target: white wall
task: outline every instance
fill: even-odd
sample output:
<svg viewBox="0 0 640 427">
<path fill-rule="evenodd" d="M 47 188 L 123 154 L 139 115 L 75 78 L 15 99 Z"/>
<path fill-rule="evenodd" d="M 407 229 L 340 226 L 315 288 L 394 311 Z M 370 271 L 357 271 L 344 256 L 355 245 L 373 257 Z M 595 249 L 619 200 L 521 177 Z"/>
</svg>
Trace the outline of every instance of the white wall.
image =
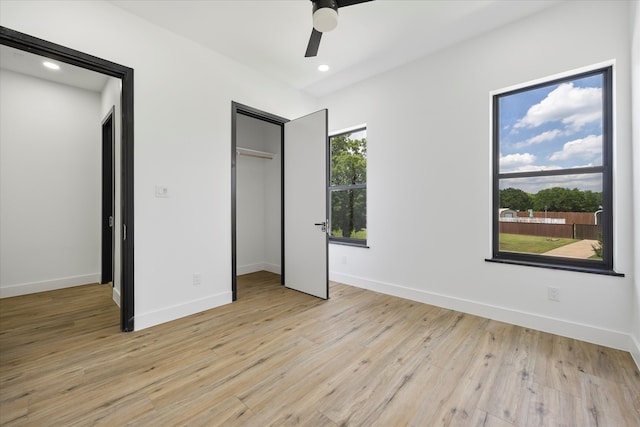
<svg viewBox="0 0 640 427">
<path fill-rule="evenodd" d="M 632 26 L 632 62 L 631 66 L 632 78 L 632 117 L 634 117 L 633 126 L 633 154 L 634 208 L 633 206 L 634 218 L 633 223 L 635 249 L 634 253 L 635 257 L 635 268 L 634 281 L 635 287 L 633 321 L 632 319 L 631 352 L 638 366 L 640 366 L 640 262 L 640 143 L 640 31 L 640 4 L 637 0 L 632 3 L 632 11 L 630 15 Z"/>
<path fill-rule="evenodd" d="M 120 191 L 121 183 L 121 161 L 122 157 L 121 142 L 122 129 L 121 108 L 121 80 L 110 76 L 101 94 L 101 120 L 105 119 L 113 107 L 114 111 L 113 113 L 114 131 L 114 195 L 115 199 L 114 208 L 114 224 L 113 228 L 114 246 L 114 258 L 113 287 L 112 296 L 117 305 L 120 306 L 121 300 L 121 252 L 122 248 L 121 243 L 122 218 L 121 213 L 121 195 Z"/>
<path fill-rule="evenodd" d="M 269 159 L 241 156 L 237 156 L 237 271 L 238 275 L 264 270 L 280 274 L 281 268 L 281 165 L 280 146 L 281 130 L 279 126 L 239 114 L 237 118 L 236 146 L 275 154 L 274 159 Z"/>
<path fill-rule="evenodd" d="M 6 297 L 96 282 L 100 281 L 100 162 L 101 156 L 100 99 L 97 93 L 50 82 L 2 69 L 0 75 L 0 209 L 0 297 Z"/>
<path fill-rule="evenodd" d="M 353 86 L 320 100 L 330 110 L 330 130 L 368 123 L 368 249 L 336 245 L 330 247 L 330 274 L 332 279 L 391 294 L 627 350 L 631 329 L 634 264 L 632 239 L 633 213 L 631 176 L 629 44 L 629 4 L 625 2 L 568 2 L 503 28 Z M 616 60 L 615 75 L 616 144 L 615 149 L 615 270 L 627 274 L 624 278 L 484 262 L 491 256 L 490 105 L 490 91 L 613 59 Z M 560 288 L 560 302 L 547 301 L 547 286 Z"/>
<path fill-rule="evenodd" d="M 118 63 L 134 69 L 135 209 L 135 328 L 139 329 L 231 302 L 231 247 L 230 176 L 231 104 L 232 100 L 284 117 L 298 117 L 315 110 L 315 100 L 192 42 L 148 23 L 108 3 L 100 1 L 1 1 L 0 6 L 0 25 Z M 169 198 L 155 198 L 155 185 L 168 187 Z M 193 285 L 193 273 L 201 273 L 201 285 Z"/>
</svg>

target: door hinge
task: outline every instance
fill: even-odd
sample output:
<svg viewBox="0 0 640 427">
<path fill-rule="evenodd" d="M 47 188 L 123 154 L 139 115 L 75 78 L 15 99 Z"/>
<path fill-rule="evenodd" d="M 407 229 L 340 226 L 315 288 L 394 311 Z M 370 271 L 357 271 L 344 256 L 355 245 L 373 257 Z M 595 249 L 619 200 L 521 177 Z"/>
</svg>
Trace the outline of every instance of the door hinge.
<svg viewBox="0 0 640 427">
<path fill-rule="evenodd" d="M 114 225 L 114 218 L 113 216 L 109 216 L 108 224 L 111 229 Z"/>
</svg>

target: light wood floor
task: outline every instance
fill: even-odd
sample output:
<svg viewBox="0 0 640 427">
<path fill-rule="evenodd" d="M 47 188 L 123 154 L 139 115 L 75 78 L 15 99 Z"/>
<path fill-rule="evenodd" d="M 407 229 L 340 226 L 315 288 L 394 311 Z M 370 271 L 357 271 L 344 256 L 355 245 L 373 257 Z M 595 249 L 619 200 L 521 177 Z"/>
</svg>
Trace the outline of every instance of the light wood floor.
<svg viewBox="0 0 640 427">
<path fill-rule="evenodd" d="M 138 332 L 119 333 L 119 313 L 108 286 L 93 285 L 0 300 L 0 426 L 44 426 L 133 425 L 137 426 L 216 425 L 391 426 L 640 426 L 640 374 L 628 353 L 334 283 L 329 302 L 280 287 L 277 275 L 258 272 L 239 279 L 239 300 L 232 304 Z"/>
</svg>

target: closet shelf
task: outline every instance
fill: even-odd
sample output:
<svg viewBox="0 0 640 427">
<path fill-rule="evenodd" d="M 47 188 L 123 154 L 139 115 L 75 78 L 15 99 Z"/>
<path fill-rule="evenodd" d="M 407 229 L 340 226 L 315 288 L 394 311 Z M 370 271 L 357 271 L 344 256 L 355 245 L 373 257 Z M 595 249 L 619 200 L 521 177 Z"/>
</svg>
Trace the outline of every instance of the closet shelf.
<svg viewBox="0 0 640 427">
<path fill-rule="evenodd" d="M 276 155 L 273 153 L 265 152 L 246 148 L 238 147 L 236 147 L 236 151 L 237 155 L 238 155 L 261 158 L 268 159 L 272 159 Z"/>
</svg>

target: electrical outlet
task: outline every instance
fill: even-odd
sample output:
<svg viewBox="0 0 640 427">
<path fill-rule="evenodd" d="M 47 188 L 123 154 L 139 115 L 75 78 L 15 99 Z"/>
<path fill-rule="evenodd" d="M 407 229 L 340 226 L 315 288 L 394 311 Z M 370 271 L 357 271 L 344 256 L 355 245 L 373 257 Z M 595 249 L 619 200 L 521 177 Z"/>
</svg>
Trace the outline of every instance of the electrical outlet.
<svg viewBox="0 0 640 427">
<path fill-rule="evenodd" d="M 559 289 L 554 287 L 548 287 L 548 300 L 557 302 L 561 301 L 559 299 Z"/>
<path fill-rule="evenodd" d="M 193 285 L 195 286 L 199 286 L 201 283 L 201 274 L 199 273 L 194 273 L 193 276 Z"/>
</svg>

